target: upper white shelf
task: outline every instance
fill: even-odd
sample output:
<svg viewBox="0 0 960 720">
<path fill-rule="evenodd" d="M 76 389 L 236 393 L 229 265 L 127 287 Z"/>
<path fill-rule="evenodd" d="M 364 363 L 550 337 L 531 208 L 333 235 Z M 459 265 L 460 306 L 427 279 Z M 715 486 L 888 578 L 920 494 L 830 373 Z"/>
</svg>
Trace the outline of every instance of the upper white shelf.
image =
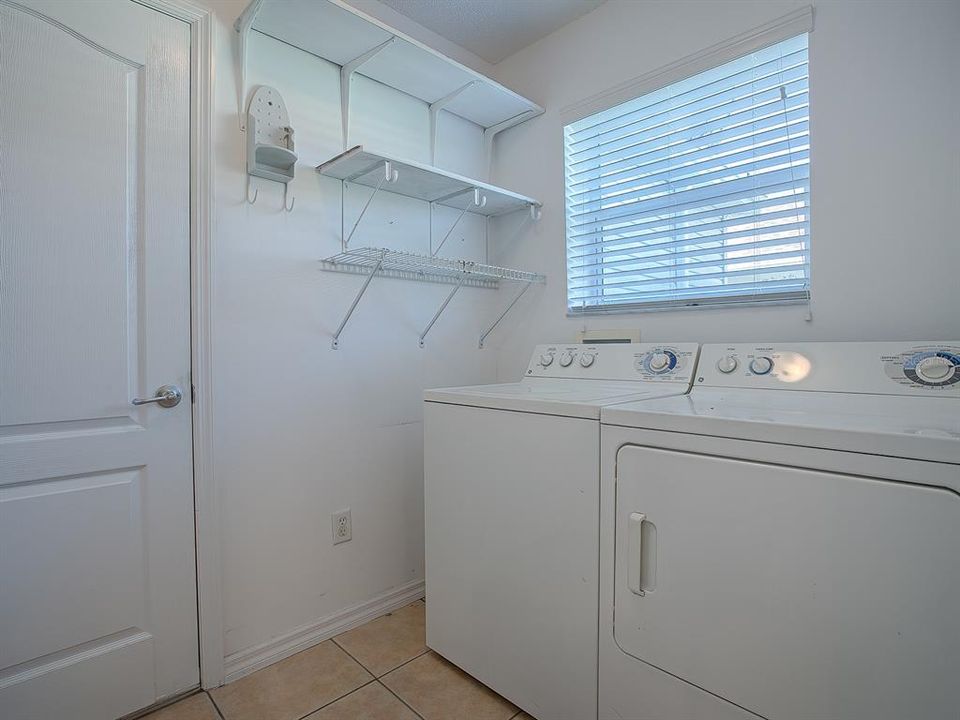
<svg viewBox="0 0 960 720">
<path fill-rule="evenodd" d="M 530 208 L 536 212 L 540 206 L 539 201 L 495 186 L 434 167 L 409 160 L 400 160 L 365 150 L 362 146 L 357 146 L 316 167 L 317 171 L 324 175 L 374 188 L 380 187 L 386 191 L 458 209 L 466 209 L 470 212 L 482 215 L 493 216 Z M 396 174 L 396 179 L 388 184 L 383 183 L 385 163 L 389 163 Z M 481 206 L 476 205 L 470 191 L 477 191 L 486 202 Z"/>
<path fill-rule="evenodd" d="M 361 64 L 358 73 L 432 104 L 470 85 L 442 108 L 488 129 L 514 119 L 526 119 L 542 113 L 543 108 L 509 89 L 338 0 L 253 0 L 244 15 L 253 15 L 252 28 L 341 66 L 346 66 L 393 39 L 389 45 Z"/>
</svg>

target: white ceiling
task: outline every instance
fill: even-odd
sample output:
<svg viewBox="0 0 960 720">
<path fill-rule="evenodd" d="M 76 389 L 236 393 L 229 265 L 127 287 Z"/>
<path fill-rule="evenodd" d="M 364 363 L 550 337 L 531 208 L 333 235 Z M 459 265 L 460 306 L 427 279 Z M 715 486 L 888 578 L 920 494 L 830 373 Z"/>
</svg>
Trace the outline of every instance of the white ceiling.
<svg viewBox="0 0 960 720">
<path fill-rule="evenodd" d="M 423 26 L 491 63 L 496 63 L 601 5 L 606 0 L 379 0 L 384 4 Z"/>
</svg>

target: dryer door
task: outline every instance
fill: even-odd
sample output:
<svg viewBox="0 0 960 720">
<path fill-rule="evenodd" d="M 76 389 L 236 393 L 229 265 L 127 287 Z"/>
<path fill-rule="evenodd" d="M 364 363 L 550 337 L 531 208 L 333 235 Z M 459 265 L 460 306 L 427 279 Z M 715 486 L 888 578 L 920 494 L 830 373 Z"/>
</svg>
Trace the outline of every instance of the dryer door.
<svg viewBox="0 0 960 720">
<path fill-rule="evenodd" d="M 852 720 L 957 718 L 960 701 L 960 561 L 960 498 L 951 490 L 627 445 L 618 454 L 616 516 L 615 599 L 615 640 L 626 653 L 765 717 L 778 720 L 824 718 Z"/>
</svg>

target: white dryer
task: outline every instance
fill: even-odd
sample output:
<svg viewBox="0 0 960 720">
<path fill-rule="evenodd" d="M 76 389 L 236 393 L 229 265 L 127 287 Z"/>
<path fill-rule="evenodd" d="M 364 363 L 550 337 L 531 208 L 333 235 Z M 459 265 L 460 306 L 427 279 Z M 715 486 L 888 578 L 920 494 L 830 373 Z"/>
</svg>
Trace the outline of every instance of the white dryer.
<svg viewBox="0 0 960 720">
<path fill-rule="evenodd" d="M 514 383 L 426 391 L 425 396 L 425 510 L 427 645 L 540 720 L 588 720 L 596 717 L 600 408 L 610 404 L 687 393 L 692 380 L 698 349 L 696 344 L 538 346 L 523 379 Z"/>
<path fill-rule="evenodd" d="M 763 345 L 704 345 L 690 395 L 606 408 L 602 413 L 601 554 L 599 717 L 680 720 L 764 717 L 773 720 L 957 720 L 960 709 L 960 343 L 799 343 Z"/>
</svg>

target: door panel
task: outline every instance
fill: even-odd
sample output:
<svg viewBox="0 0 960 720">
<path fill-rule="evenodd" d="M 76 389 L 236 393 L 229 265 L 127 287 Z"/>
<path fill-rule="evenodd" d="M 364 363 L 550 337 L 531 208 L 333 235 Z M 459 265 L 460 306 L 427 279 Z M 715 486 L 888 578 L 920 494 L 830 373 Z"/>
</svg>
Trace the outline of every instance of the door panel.
<svg viewBox="0 0 960 720">
<path fill-rule="evenodd" d="M 954 611 L 960 592 L 960 570 L 954 558 L 960 543 L 960 498 L 950 490 L 626 445 L 618 454 L 617 469 L 614 639 L 624 652 L 763 716 L 778 719 L 843 718 L 847 720 L 914 717 L 955 718 L 960 699 L 956 678 L 960 663 L 960 616 Z M 656 534 L 629 532 L 640 519 L 656 527 Z M 641 595 L 629 589 L 629 581 L 639 570 Z M 656 584 L 643 581 L 654 563 Z"/>
<path fill-rule="evenodd" d="M 137 266 L 142 255 L 139 198 L 143 180 L 138 166 L 143 68 L 92 44 L 69 36 L 58 26 L 20 11 L 0 6 L 0 12 L 20 43 L 3 52 L 3 97 L 15 99 L 2 112 L 4 147 L 4 236 L 13 240 L 0 245 L 0 274 L 11 290 L 4 293 L 0 319 L 6 341 L 0 368 L 0 392 L 4 397 L 2 422 L 4 427 L 128 415 L 130 389 L 136 386 L 140 352 L 137 321 L 142 288 Z"/>
<path fill-rule="evenodd" d="M 0 648 L 0 666 L 8 667 L 98 638 L 144 626 L 144 611 L 147 599 L 142 562 L 142 469 L 104 473 L 0 488 L 0 547 L 13 548 L 39 528 L 44 528 L 43 538 L 32 541 L 30 551 L 4 553 L 0 571 L 5 578 L 17 578 L 7 589 L 4 610 L 15 616 Z M 68 618 L 70 623 L 49 622 L 51 618 Z"/>
<path fill-rule="evenodd" d="M 0 255 L 0 716 L 22 718 L 113 718 L 198 684 L 189 364 L 189 25 L 126 0 L 96 0 L 86 3 L 0 1 Z M 169 383 L 183 387 L 187 399 L 175 408 L 131 405 L 132 397 L 152 397 L 157 387 Z"/>
</svg>

